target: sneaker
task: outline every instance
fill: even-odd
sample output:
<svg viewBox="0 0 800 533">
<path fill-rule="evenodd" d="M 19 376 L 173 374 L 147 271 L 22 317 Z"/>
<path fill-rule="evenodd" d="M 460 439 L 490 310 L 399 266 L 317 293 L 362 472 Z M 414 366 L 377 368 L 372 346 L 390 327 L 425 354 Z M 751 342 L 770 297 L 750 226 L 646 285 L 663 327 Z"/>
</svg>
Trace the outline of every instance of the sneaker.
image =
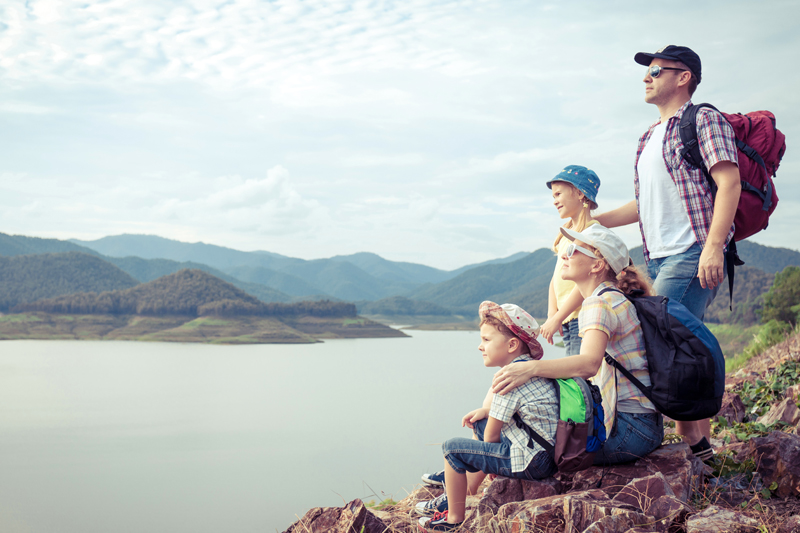
<svg viewBox="0 0 800 533">
<path fill-rule="evenodd" d="M 704 462 L 712 461 L 714 456 L 714 451 L 712 447 L 708 441 L 705 436 L 696 444 L 690 446 L 690 450 L 694 456 L 700 459 Z"/>
<path fill-rule="evenodd" d="M 437 486 L 444 486 L 444 482 L 445 476 L 444 470 L 431 474 L 426 474 L 428 473 L 422 475 L 422 481 L 428 485 Z"/>
<path fill-rule="evenodd" d="M 429 501 L 425 501 L 417 503 L 415 509 L 418 514 L 425 515 L 434 515 L 437 513 L 446 512 L 448 506 L 446 492 L 434 499 Z"/>
<path fill-rule="evenodd" d="M 433 530 L 434 531 L 451 531 L 460 527 L 464 523 L 462 522 L 451 524 L 447 522 L 447 511 L 440 513 L 435 513 L 433 517 L 424 517 L 419 520 L 419 528 L 423 531 Z"/>
</svg>

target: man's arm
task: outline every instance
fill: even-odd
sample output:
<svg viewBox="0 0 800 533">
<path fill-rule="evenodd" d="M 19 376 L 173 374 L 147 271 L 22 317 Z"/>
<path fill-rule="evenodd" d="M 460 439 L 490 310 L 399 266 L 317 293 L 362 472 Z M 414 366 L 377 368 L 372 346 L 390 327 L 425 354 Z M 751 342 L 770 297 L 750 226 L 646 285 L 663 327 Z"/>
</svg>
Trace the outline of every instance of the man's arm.
<svg viewBox="0 0 800 533">
<path fill-rule="evenodd" d="M 632 224 L 638 222 L 639 218 L 638 212 L 635 199 L 618 208 L 605 213 L 600 214 L 594 217 L 600 224 L 608 228 L 612 228 Z"/>
<path fill-rule="evenodd" d="M 741 184 L 738 166 L 730 161 L 721 161 L 712 166 L 709 172 L 717 187 L 712 220 L 707 239 L 699 260 L 698 277 L 703 288 L 714 288 L 722 282 L 724 258 L 723 249 L 735 215 L 741 191 Z"/>
</svg>

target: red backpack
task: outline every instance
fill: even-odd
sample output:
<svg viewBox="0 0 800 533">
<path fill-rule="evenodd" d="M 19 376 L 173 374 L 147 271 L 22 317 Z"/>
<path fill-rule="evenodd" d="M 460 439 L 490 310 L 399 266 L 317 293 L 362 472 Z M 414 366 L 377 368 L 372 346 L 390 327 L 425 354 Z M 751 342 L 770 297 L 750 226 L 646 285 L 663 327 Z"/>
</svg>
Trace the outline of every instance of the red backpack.
<svg viewBox="0 0 800 533">
<path fill-rule="evenodd" d="M 786 148 L 785 135 L 776 128 L 774 115 L 768 111 L 756 111 L 745 114 L 735 114 L 721 113 L 733 128 L 739 153 L 738 164 L 742 189 L 734 219 L 735 231 L 726 254 L 727 270 L 731 310 L 734 281 L 734 266 L 740 266 L 744 264 L 737 254 L 736 242 L 747 238 L 767 227 L 770 216 L 777 206 L 778 199 L 773 180 Z M 688 106 L 681 119 L 679 131 L 684 147 L 681 155 L 692 167 L 701 168 L 711 187 L 712 194 L 716 194 L 716 185 L 702 159 L 697 136 L 696 116 L 699 109 L 706 107 L 719 111 L 709 103 Z"/>
<path fill-rule="evenodd" d="M 757 111 L 745 114 L 735 114 L 721 113 L 734 129 L 739 156 L 738 162 L 742 191 L 734 220 L 735 228 L 734 241 L 741 241 L 766 228 L 768 224 L 770 216 L 777 206 L 778 199 L 773 180 L 786 148 L 784 134 L 776 128 L 774 115 L 768 111 Z M 680 134 L 684 147 L 682 156 L 690 165 L 702 169 L 710 183 L 712 191 L 716 192 L 716 186 L 702 160 L 697 136 L 696 115 L 700 108 L 707 107 L 718 111 L 713 105 L 704 103 L 689 106 L 684 113 L 680 125 Z"/>
</svg>

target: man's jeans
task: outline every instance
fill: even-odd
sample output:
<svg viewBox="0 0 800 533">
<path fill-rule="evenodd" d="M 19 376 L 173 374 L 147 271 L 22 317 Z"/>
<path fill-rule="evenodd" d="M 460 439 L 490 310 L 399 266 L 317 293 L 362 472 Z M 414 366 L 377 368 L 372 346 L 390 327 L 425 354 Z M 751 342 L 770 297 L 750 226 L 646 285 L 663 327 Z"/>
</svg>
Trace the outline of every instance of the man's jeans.
<svg viewBox="0 0 800 533">
<path fill-rule="evenodd" d="M 463 438 L 456 438 L 448 439 L 442 446 L 445 458 L 454 470 L 459 473 L 481 471 L 488 474 L 494 474 L 506 477 L 530 480 L 541 479 L 552 476 L 557 470 L 553 459 L 546 451 L 541 451 L 534 456 L 525 471 L 519 472 L 512 472 L 511 467 L 510 450 L 511 442 L 502 435 L 500 443 L 492 443 L 482 442 L 487 419 L 482 419 L 474 424 L 474 432 L 479 440 Z"/>
<path fill-rule="evenodd" d="M 647 265 L 648 274 L 653 281 L 653 286 L 656 294 L 666 296 L 674 301 L 679 301 L 693 314 L 702 320 L 706 309 L 711 303 L 716 295 L 720 285 L 712 289 L 702 289 L 698 276 L 699 260 L 703 248 L 697 242 L 686 251 L 677 255 L 654 259 L 651 258 Z M 725 267 L 723 263 L 723 282 L 725 274 Z"/>
</svg>

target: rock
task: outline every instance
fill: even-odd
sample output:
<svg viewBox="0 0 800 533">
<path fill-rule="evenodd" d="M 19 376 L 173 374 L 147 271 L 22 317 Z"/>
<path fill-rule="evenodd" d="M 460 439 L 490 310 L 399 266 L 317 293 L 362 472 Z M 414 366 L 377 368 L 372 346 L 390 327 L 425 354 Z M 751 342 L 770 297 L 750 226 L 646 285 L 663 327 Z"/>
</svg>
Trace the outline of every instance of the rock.
<svg viewBox="0 0 800 533">
<path fill-rule="evenodd" d="M 552 477 L 536 481 L 530 481 L 501 477 L 497 477 L 489 486 L 485 493 L 481 498 L 478 507 L 480 513 L 495 513 L 503 505 L 512 502 L 527 500 L 535 500 L 559 494 L 561 490 L 561 483 Z"/>
<path fill-rule="evenodd" d="M 563 493 L 563 487 L 560 481 L 552 477 L 535 481 L 522 481 L 523 499 L 526 500 L 531 500 L 543 498 Z"/>
<path fill-rule="evenodd" d="M 324 532 L 341 533 L 385 533 L 387 525 L 369 511 L 360 499 L 355 499 L 342 507 L 314 508 L 307 512 L 301 519 L 290 526 L 284 533 L 320 533 Z"/>
<path fill-rule="evenodd" d="M 594 467 L 577 473 L 573 478 L 573 490 L 584 490 L 596 488 L 602 477 L 601 490 L 612 497 L 630 482 L 635 479 L 642 478 L 662 472 L 677 498 L 684 502 L 688 500 L 693 488 L 697 487 L 701 484 L 705 469 L 702 462 L 692 455 L 688 445 L 684 443 L 678 443 L 662 446 L 647 456 L 632 463 L 604 467 Z"/>
<path fill-rule="evenodd" d="M 758 531 L 759 523 L 758 521 L 743 514 L 738 512 L 724 509 L 712 505 L 701 512 L 694 515 L 689 518 L 686 523 L 686 533 L 753 533 Z"/>
<path fill-rule="evenodd" d="M 742 422 L 746 413 L 745 407 L 739 395 L 731 392 L 725 392 L 722 401 L 722 406 L 716 417 L 720 417 L 725 418 L 729 425 L 736 423 Z"/>
<path fill-rule="evenodd" d="M 565 510 L 569 499 L 580 499 L 590 502 L 602 502 L 610 505 L 610 501 L 604 492 L 597 490 L 590 490 L 564 495 L 557 495 L 530 501 L 513 502 L 503 505 L 492 519 L 486 523 L 484 528 L 480 529 L 474 528 L 475 531 L 509 532 L 530 531 L 565 531 Z"/>
<path fill-rule="evenodd" d="M 784 397 L 793 399 L 796 401 L 800 401 L 800 383 L 787 388 L 784 392 Z"/>
<path fill-rule="evenodd" d="M 787 398 L 777 404 L 772 406 L 766 414 L 758 418 L 757 422 L 766 426 L 770 426 L 780 421 L 792 426 L 796 425 L 800 418 L 800 412 L 793 398 Z"/>
<path fill-rule="evenodd" d="M 800 516 L 794 515 L 785 520 L 778 528 L 775 533 L 800 533 Z"/>
<path fill-rule="evenodd" d="M 768 436 L 753 438 L 748 442 L 747 454 L 755 459 L 756 469 L 761 476 L 765 486 L 769 486 L 773 483 L 777 483 L 777 489 L 773 492 L 783 499 L 789 496 L 800 496 L 800 436 L 773 430 Z"/>
<path fill-rule="evenodd" d="M 653 524 L 653 517 L 640 513 L 623 509 L 614 509 L 611 515 L 606 516 L 591 524 L 587 528 L 583 530 L 583 533 L 614 533 L 626 531 L 641 526 L 646 527 Z M 650 528 L 649 531 L 654 531 Z"/>
<path fill-rule="evenodd" d="M 660 530 L 667 531 L 683 531 L 686 520 L 689 514 L 695 511 L 689 505 L 672 496 L 665 495 L 653 500 L 646 514 L 652 515 L 657 521 L 656 525 Z"/>
<path fill-rule="evenodd" d="M 650 476 L 635 479 L 630 482 L 620 491 L 613 497 L 613 501 L 622 504 L 629 504 L 647 514 L 652 503 L 657 499 L 663 496 L 675 497 L 674 492 L 662 473 L 659 472 Z"/>
</svg>

